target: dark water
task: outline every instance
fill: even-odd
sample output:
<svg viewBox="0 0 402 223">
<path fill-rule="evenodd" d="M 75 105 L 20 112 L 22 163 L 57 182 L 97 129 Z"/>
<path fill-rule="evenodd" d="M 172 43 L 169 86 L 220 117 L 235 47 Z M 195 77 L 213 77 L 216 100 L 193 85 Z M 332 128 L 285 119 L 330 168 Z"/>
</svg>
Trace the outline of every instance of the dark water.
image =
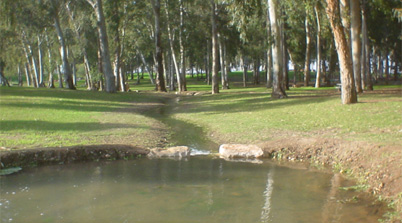
<svg viewBox="0 0 402 223">
<path fill-rule="evenodd" d="M 204 157 L 192 157 L 187 160 L 156 159 L 152 160 L 146 158 L 129 161 L 102 162 L 57 166 L 50 166 L 26 169 L 16 174 L 0 177 L 0 210 L 1 222 L 229 222 L 273 222 L 284 223 L 343 222 L 376 222 L 382 213 L 374 214 L 375 210 L 370 201 L 353 192 L 339 190 L 339 186 L 348 185 L 342 178 L 333 174 L 279 166 L 267 161 L 260 164 L 233 162 Z M 356 202 L 355 196 L 359 197 Z"/>
</svg>

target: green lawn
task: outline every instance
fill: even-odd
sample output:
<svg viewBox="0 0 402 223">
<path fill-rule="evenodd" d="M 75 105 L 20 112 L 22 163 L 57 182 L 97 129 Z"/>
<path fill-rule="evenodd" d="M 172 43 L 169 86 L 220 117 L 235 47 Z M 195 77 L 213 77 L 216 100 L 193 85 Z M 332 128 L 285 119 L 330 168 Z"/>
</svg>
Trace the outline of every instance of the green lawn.
<svg viewBox="0 0 402 223">
<path fill-rule="evenodd" d="M 270 89 L 265 88 L 263 84 L 244 88 L 237 81 L 241 73 L 234 73 L 231 77 L 231 89 L 222 91 L 216 95 L 209 94 L 211 86 L 206 85 L 204 80 L 187 77 L 188 90 L 205 92 L 202 96 L 183 96 L 173 117 L 203 127 L 218 143 L 228 142 L 247 143 L 264 141 L 293 136 L 315 136 L 384 143 L 402 143 L 402 96 L 395 91 L 402 86 L 387 86 L 375 87 L 376 91 L 359 95 L 359 104 L 341 105 L 339 92 L 332 88 L 322 88 L 316 89 L 312 87 L 292 88 L 288 92 L 289 98 L 281 100 L 270 99 Z M 35 89 L 31 87 L 0 87 L 0 104 L 1 108 L 0 119 L 0 146 L 21 148 L 25 147 L 56 146 L 109 143 L 120 143 L 148 146 L 154 146 L 159 139 L 158 131 L 166 129 L 159 121 L 147 115 L 151 105 L 161 102 L 163 96 L 154 93 L 154 86 L 150 84 L 148 76 L 146 75 L 139 85 L 135 84 L 136 80 L 129 80 L 131 92 L 111 94 L 100 92 L 86 91 L 82 86 L 76 91 L 60 89 Z M 137 90 L 141 93 L 133 92 Z"/>
<path fill-rule="evenodd" d="M 136 110 L 132 103 L 139 104 L 145 109 L 154 103 L 158 102 L 158 97 L 148 94 L 126 93 L 110 94 L 103 92 L 96 92 L 79 90 L 49 89 L 43 88 L 37 89 L 26 87 L 22 88 L 18 87 L 0 87 L 0 94 L 0 146 L 16 148 L 50 146 L 62 146 L 92 144 L 117 143 L 150 146 L 154 146 L 156 139 L 152 136 L 162 127 L 158 121 L 142 114 L 140 110 Z"/>
<path fill-rule="evenodd" d="M 256 89 L 252 88 L 228 90 L 216 95 L 206 95 L 199 97 L 190 97 L 180 101 L 184 108 L 174 117 L 205 127 L 208 132 L 214 132 L 214 137 L 219 139 L 220 143 L 228 142 L 247 143 L 265 141 L 283 137 L 289 137 L 293 135 L 304 136 L 314 135 L 318 136 L 354 140 L 361 140 L 380 143 L 402 143 L 402 96 L 397 93 L 368 93 L 360 95 L 358 104 L 348 105 L 341 105 L 339 93 L 332 88 L 323 88 L 317 89 L 311 87 L 291 89 L 288 93 L 289 98 L 281 100 L 274 100 L 270 98 L 270 90 L 262 88 Z M 402 86 L 392 86 L 397 89 Z M 388 89 L 393 87 L 382 87 L 384 89 Z"/>
</svg>

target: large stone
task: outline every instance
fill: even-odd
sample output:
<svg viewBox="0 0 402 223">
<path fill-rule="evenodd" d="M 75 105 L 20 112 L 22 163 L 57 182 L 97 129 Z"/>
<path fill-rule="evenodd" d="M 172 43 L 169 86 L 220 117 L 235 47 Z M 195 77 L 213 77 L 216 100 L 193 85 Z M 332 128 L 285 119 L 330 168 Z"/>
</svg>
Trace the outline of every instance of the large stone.
<svg viewBox="0 0 402 223">
<path fill-rule="evenodd" d="M 175 146 L 177 147 L 163 148 L 156 148 L 150 149 L 150 152 L 148 153 L 148 157 L 156 158 L 159 157 L 172 157 L 179 158 L 186 157 L 190 156 L 190 148 L 186 146 Z"/>
<path fill-rule="evenodd" d="M 259 158 L 263 156 L 264 154 L 263 150 L 259 147 L 255 145 L 234 144 L 222 144 L 219 149 L 219 153 L 222 158 Z"/>
</svg>

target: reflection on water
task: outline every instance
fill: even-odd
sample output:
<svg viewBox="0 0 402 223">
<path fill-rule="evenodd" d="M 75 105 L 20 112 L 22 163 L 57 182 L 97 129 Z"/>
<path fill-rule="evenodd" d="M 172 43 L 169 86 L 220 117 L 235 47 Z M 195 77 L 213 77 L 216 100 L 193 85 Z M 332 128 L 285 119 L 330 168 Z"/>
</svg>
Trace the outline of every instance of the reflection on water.
<svg viewBox="0 0 402 223">
<path fill-rule="evenodd" d="M 231 162 L 219 159 L 193 157 L 185 161 L 162 159 L 141 159 L 129 161 L 105 162 L 43 167 L 28 169 L 14 175 L 1 177 L 0 202 L 1 222 L 242 222 L 363 222 L 376 222 L 380 216 L 372 214 L 366 206 L 367 200 L 359 203 L 341 202 L 352 198 L 355 194 L 337 189 L 344 184 L 343 179 L 336 175 L 277 166 L 269 162 L 258 164 Z"/>
</svg>

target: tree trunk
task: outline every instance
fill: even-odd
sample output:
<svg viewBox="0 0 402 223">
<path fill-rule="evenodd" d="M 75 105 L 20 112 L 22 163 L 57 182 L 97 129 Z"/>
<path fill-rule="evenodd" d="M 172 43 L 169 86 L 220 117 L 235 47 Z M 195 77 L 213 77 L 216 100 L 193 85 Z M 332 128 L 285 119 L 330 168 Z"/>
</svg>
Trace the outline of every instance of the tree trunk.
<svg viewBox="0 0 402 223">
<path fill-rule="evenodd" d="M 317 44 L 317 48 L 316 46 L 317 52 L 316 71 L 316 79 L 315 88 L 319 88 L 320 87 L 321 75 L 321 67 L 320 69 L 321 63 L 321 25 L 319 9 L 319 3 L 317 2 L 314 9 L 315 9 L 315 14 L 317 22 Z"/>
<path fill-rule="evenodd" d="M 86 50 L 83 50 L 84 55 L 83 60 L 84 58 L 84 63 L 86 79 L 87 87 L 88 90 L 92 90 L 93 86 L 93 83 L 91 74 L 91 70 L 88 57 Z"/>
<path fill-rule="evenodd" d="M 101 55 L 102 63 L 102 70 L 106 80 L 106 92 L 112 93 L 116 92 L 115 81 L 111 64 L 108 40 L 105 20 L 103 12 L 102 1 L 103 0 L 87 0 L 92 6 L 94 8 L 97 20 L 97 24 L 99 36 L 99 46 Z"/>
<path fill-rule="evenodd" d="M 42 48 L 41 50 L 42 41 L 38 35 L 38 59 L 39 73 L 39 77 L 38 86 L 41 87 L 45 87 L 43 80 L 44 80 L 44 74 L 43 61 Z"/>
<path fill-rule="evenodd" d="M 244 55 L 242 61 L 243 59 L 243 87 L 247 87 L 247 74 L 248 70 L 247 59 Z"/>
<path fill-rule="evenodd" d="M 51 42 L 49 40 L 48 33 L 47 35 L 47 31 L 45 28 L 45 37 L 48 54 L 49 67 L 48 74 L 49 72 L 48 81 L 48 88 L 55 88 L 54 83 L 53 71 L 54 71 L 52 52 Z"/>
<path fill-rule="evenodd" d="M 333 81 L 331 80 L 336 78 L 334 76 L 336 68 L 336 64 L 338 61 L 338 56 L 337 54 L 335 45 L 334 40 L 331 40 L 330 51 L 329 65 L 328 70 L 328 76 L 329 82 Z M 338 80 L 340 81 L 339 77 Z"/>
<path fill-rule="evenodd" d="M 180 0 L 180 20 L 179 39 L 180 51 L 180 55 L 181 77 L 181 88 L 183 91 L 187 91 L 186 82 L 186 73 L 185 58 L 184 43 L 183 39 L 184 31 L 184 15 L 183 0 Z"/>
<path fill-rule="evenodd" d="M 140 52 L 140 56 L 143 64 L 142 71 L 141 79 L 144 79 L 144 70 L 143 68 L 145 67 L 149 75 L 150 80 L 153 85 L 155 84 L 155 81 L 153 77 L 152 72 L 153 72 L 151 68 L 147 63 L 143 54 L 141 53 Z"/>
<path fill-rule="evenodd" d="M 389 63 L 389 56 L 387 53 L 385 56 L 385 84 L 388 85 L 389 83 L 388 84 L 389 78 L 389 72 L 390 74 L 389 70 L 389 66 L 390 68 Z"/>
<path fill-rule="evenodd" d="M 368 37 L 367 22 L 367 4 L 366 0 L 363 0 L 362 9 L 363 13 L 362 20 L 362 47 L 363 51 L 362 56 L 364 59 L 362 62 L 362 67 L 363 71 L 362 72 L 363 84 L 366 90 L 371 91 L 373 90 L 372 75 L 371 76 L 370 61 L 370 46 Z"/>
<path fill-rule="evenodd" d="M 138 67 L 137 72 L 137 85 L 140 84 L 140 78 L 141 80 L 139 69 Z"/>
<path fill-rule="evenodd" d="M 217 30 L 217 26 L 216 3 L 212 0 L 211 1 L 212 8 L 211 14 L 212 34 L 212 94 L 216 94 L 219 93 L 218 71 L 219 67 L 218 45 L 218 39 L 217 35 L 218 31 Z"/>
<path fill-rule="evenodd" d="M 31 62 L 31 66 L 32 70 L 31 77 L 33 84 L 33 85 L 35 88 L 39 87 L 39 84 L 38 80 L 39 76 L 38 69 L 35 57 L 33 53 L 32 45 L 28 44 L 28 48 L 30 56 Z"/>
<path fill-rule="evenodd" d="M 110 26 L 113 31 L 115 47 L 114 55 L 113 70 L 113 74 L 115 79 L 116 89 L 117 91 L 126 92 L 123 74 L 121 72 L 121 53 L 122 49 L 121 45 L 119 29 L 120 24 L 119 19 L 119 10 L 117 1 L 113 1 L 113 12 L 112 21 Z"/>
<path fill-rule="evenodd" d="M 2 86 L 6 86 L 10 87 L 10 85 L 7 79 L 7 77 L 6 79 L 3 72 L 5 63 L 4 62 L 0 60 L 0 83 Z"/>
<path fill-rule="evenodd" d="M 266 87 L 269 88 L 273 87 L 272 86 L 273 73 L 272 68 L 272 47 L 269 47 L 267 54 L 267 83 Z"/>
<path fill-rule="evenodd" d="M 30 72 L 29 63 L 25 63 L 25 70 L 26 78 L 27 86 L 30 86 L 31 85 Z"/>
<path fill-rule="evenodd" d="M 167 19 L 167 26 L 169 42 L 170 47 L 170 51 L 174 66 L 176 75 L 178 90 L 179 94 L 180 93 L 185 90 L 181 88 L 183 87 L 183 86 L 181 82 L 180 72 L 176 58 L 175 52 L 174 48 L 173 37 L 170 25 L 170 20 L 169 13 L 167 5 L 166 4 L 165 11 Z M 172 79 L 174 79 L 173 76 Z"/>
<path fill-rule="evenodd" d="M 322 73 L 323 81 L 326 85 L 326 87 L 330 87 L 330 79 L 327 75 L 326 61 L 324 60 L 320 60 L 322 61 L 321 70 L 322 68 Z"/>
<path fill-rule="evenodd" d="M 73 54 L 73 51 L 69 51 L 69 47 L 68 49 L 68 56 L 71 52 L 72 63 L 71 64 L 72 75 L 73 85 L 76 86 L 77 84 L 77 75 L 76 70 L 77 72 L 75 58 Z"/>
<path fill-rule="evenodd" d="M 283 98 L 287 97 L 285 90 L 282 83 L 283 71 L 282 73 L 283 65 L 281 44 L 281 34 L 279 21 L 278 10 L 279 5 L 277 0 L 268 0 L 269 12 L 270 23 L 271 27 L 271 31 L 273 38 L 272 50 L 273 70 L 273 82 L 271 98 Z"/>
<path fill-rule="evenodd" d="M 339 60 L 339 64 L 341 75 L 341 82 L 342 86 L 341 89 L 342 99 L 342 103 L 345 104 L 357 103 L 357 95 L 353 75 L 352 61 L 351 56 L 350 49 L 347 42 L 345 34 L 344 28 L 341 24 L 341 19 L 339 13 L 339 0 L 326 0 L 327 4 L 327 15 L 329 19 L 335 40 Z"/>
<path fill-rule="evenodd" d="M 257 58 L 255 60 L 254 58 L 253 64 L 254 68 L 253 73 L 253 79 L 254 85 L 258 85 L 259 83 L 259 72 L 260 64 L 260 60 L 261 59 Z"/>
<path fill-rule="evenodd" d="M 357 93 L 362 93 L 363 91 L 361 81 L 361 54 L 362 56 L 361 47 L 361 21 L 361 13 L 360 0 L 350 0 L 350 8 L 351 12 L 350 16 L 351 20 L 351 39 L 353 67 L 353 71 L 355 80 L 356 89 Z"/>
<path fill-rule="evenodd" d="M 304 68 L 304 86 L 309 86 L 310 78 L 310 59 L 311 45 L 312 41 L 311 40 L 311 36 L 310 25 L 308 19 L 308 13 L 309 15 L 308 9 L 306 13 L 305 23 L 306 41 L 305 63 Z"/>
<path fill-rule="evenodd" d="M 207 85 L 210 85 L 211 83 L 211 75 L 210 58 L 211 48 L 209 40 L 207 38 L 207 45 L 206 62 L 206 79 Z"/>
<path fill-rule="evenodd" d="M 268 88 L 272 87 L 272 80 L 273 76 L 272 65 L 272 44 L 270 38 L 268 38 L 268 42 L 267 59 L 267 77 L 266 87 Z M 272 36 L 269 12 L 269 7 L 267 7 L 267 15 L 268 15 L 266 19 L 267 23 L 267 36 L 270 37 Z"/>
<path fill-rule="evenodd" d="M 51 51 L 50 45 L 48 42 L 48 52 L 49 68 L 49 74 L 48 87 L 51 88 L 55 88 L 54 83 L 53 72 L 54 68 L 53 63 Z"/>
<path fill-rule="evenodd" d="M 174 74 L 175 76 L 173 61 L 173 57 L 170 51 L 171 56 L 170 54 L 169 59 L 169 66 L 170 82 L 170 89 L 171 91 L 175 91 L 176 90 L 175 85 L 175 79 Z"/>
<path fill-rule="evenodd" d="M 169 61 L 165 58 L 169 58 L 169 55 L 164 52 L 162 56 L 164 67 L 164 74 L 165 86 L 168 87 L 169 85 L 170 76 L 169 71 L 169 63 L 168 65 Z"/>
<path fill-rule="evenodd" d="M 65 42 L 62 30 L 60 26 L 58 15 L 57 12 L 54 18 L 54 23 L 57 33 L 60 46 L 60 54 L 62 61 L 63 70 L 62 70 L 67 87 L 69 89 L 75 90 L 76 89 L 73 83 L 72 74 L 72 73 L 68 60 L 67 55 L 67 51 Z"/>
<path fill-rule="evenodd" d="M 383 76 L 384 72 L 383 67 L 384 69 L 383 64 L 383 57 L 380 50 L 378 50 L 377 65 L 377 79 L 381 79 L 385 76 Z"/>
<path fill-rule="evenodd" d="M 32 72 L 31 66 L 31 62 L 30 57 L 28 53 L 28 50 L 25 43 L 23 43 L 23 47 L 25 56 L 27 61 L 26 64 L 25 68 L 26 73 L 26 77 L 27 85 L 30 86 L 32 81 L 32 77 L 31 70 Z"/>
<path fill-rule="evenodd" d="M 285 32 L 284 23 L 281 23 L 281 42 L 282 48 L 281 46 L 282 51 L 283 69 L 283 79 L 282 86 L 283 84 L 283 89 L 288 90 L 289 90 L 289 82 L 288 71 L 288 67 L 289 61 L 287 53 L 287 45 L 285 39 Z"/>
<path fill-rule="evenodd" d="M 289 65 L 288 67 L 289 61 L 288 54 L 286 48 L 286 44 L 285 42 L 283 49 L 284 47 L 283 56 L 284 60 L 284 64 L 287 64 L 285 65 L 284 65 L 283 69 L 284 81 L 283 80 L 284 85 L 284 89 L 289 90 Z"/>
<path fill-rule="evenodd" d="M 222 89 L 228 89 L 226 74 L 226 63 L 225 59 L 224 44 L 221 36 L 219 35 L 218 34 L 219 44 L 220 61 L 221 67 L 221 77 Z"/>
<path fill-rule="evenodd" d="M 164 75 L 163 77 L 164 68 L 163 70 L 162 45 L 161 37 L 160 22 L 160 0 L 151 0 L 153 7 L 154 14 L 155 18 L 155 37 L 156 57 L 157 72 L 156 77 L 156 87 L 159 92 L 165 92 L 167 91 L 165 86 Z"/>
<path fill-rule="evenodd" d="M 21 66 L 22 65 L 18 64 L 18 86 L 22 87 L 23 85 L 22 75 Z"/>
<path fill-rule="evenodd" d="M 69 14 L 69 16 L 71 20 L 74 27 L 75 34 L 78 41 L 80 41 L 80 44 L 81 52 L 83 56 L 84 66 L 86 81 L 87 88 L 88 90 L 92 90 L 93 86 L 92 78 L 91 74 L 91 70 L 90 66 L 87 52 L 86 47 L 83 43 L 84 41 L 79 31 L 80 26 L 76 24 L 75 19 L 69 5 L 71 3 L 69 2 L 66 3 L 66 8 Z"/>
<path fill-rule="evenodd" d="M 229 85 L 228 74 L 230 71 L 230 65 L 229 63 L 229 67 L 227 63 L 228 63 L 227 56 L 226 44 L 227 43 L 223 42 L 223 46 L 224 62 L 224 71 L 225 69 L 224 75 L 225 85 L 226 85 L 225 89 L 229 89 Z"/>
<path fill-rule="evenodd" d="M 299 67 L 295 62 L 289 49 L 287 49 L 287 51 L 290 61 L 294 64 L 294 68 L 293 81 L 293 85 L 296 85 L 296 78 L 298 71 Z"/>
<path fill-rule="evenodd" d="M 396 81 L 398 80 L 398 64 L 396 60 L 396 59 L 395 57 L 394 66 L 394 72 L 393 77 L 394 75 L 393 80 Z"/>
<path fill-rule="evenodd" d="M 62 65 L 58 65 L 57 69 L 58 77 L 59 88 L 63 88 L 63 79 L 61 70 L 63 66 Z"/>
</svg>

